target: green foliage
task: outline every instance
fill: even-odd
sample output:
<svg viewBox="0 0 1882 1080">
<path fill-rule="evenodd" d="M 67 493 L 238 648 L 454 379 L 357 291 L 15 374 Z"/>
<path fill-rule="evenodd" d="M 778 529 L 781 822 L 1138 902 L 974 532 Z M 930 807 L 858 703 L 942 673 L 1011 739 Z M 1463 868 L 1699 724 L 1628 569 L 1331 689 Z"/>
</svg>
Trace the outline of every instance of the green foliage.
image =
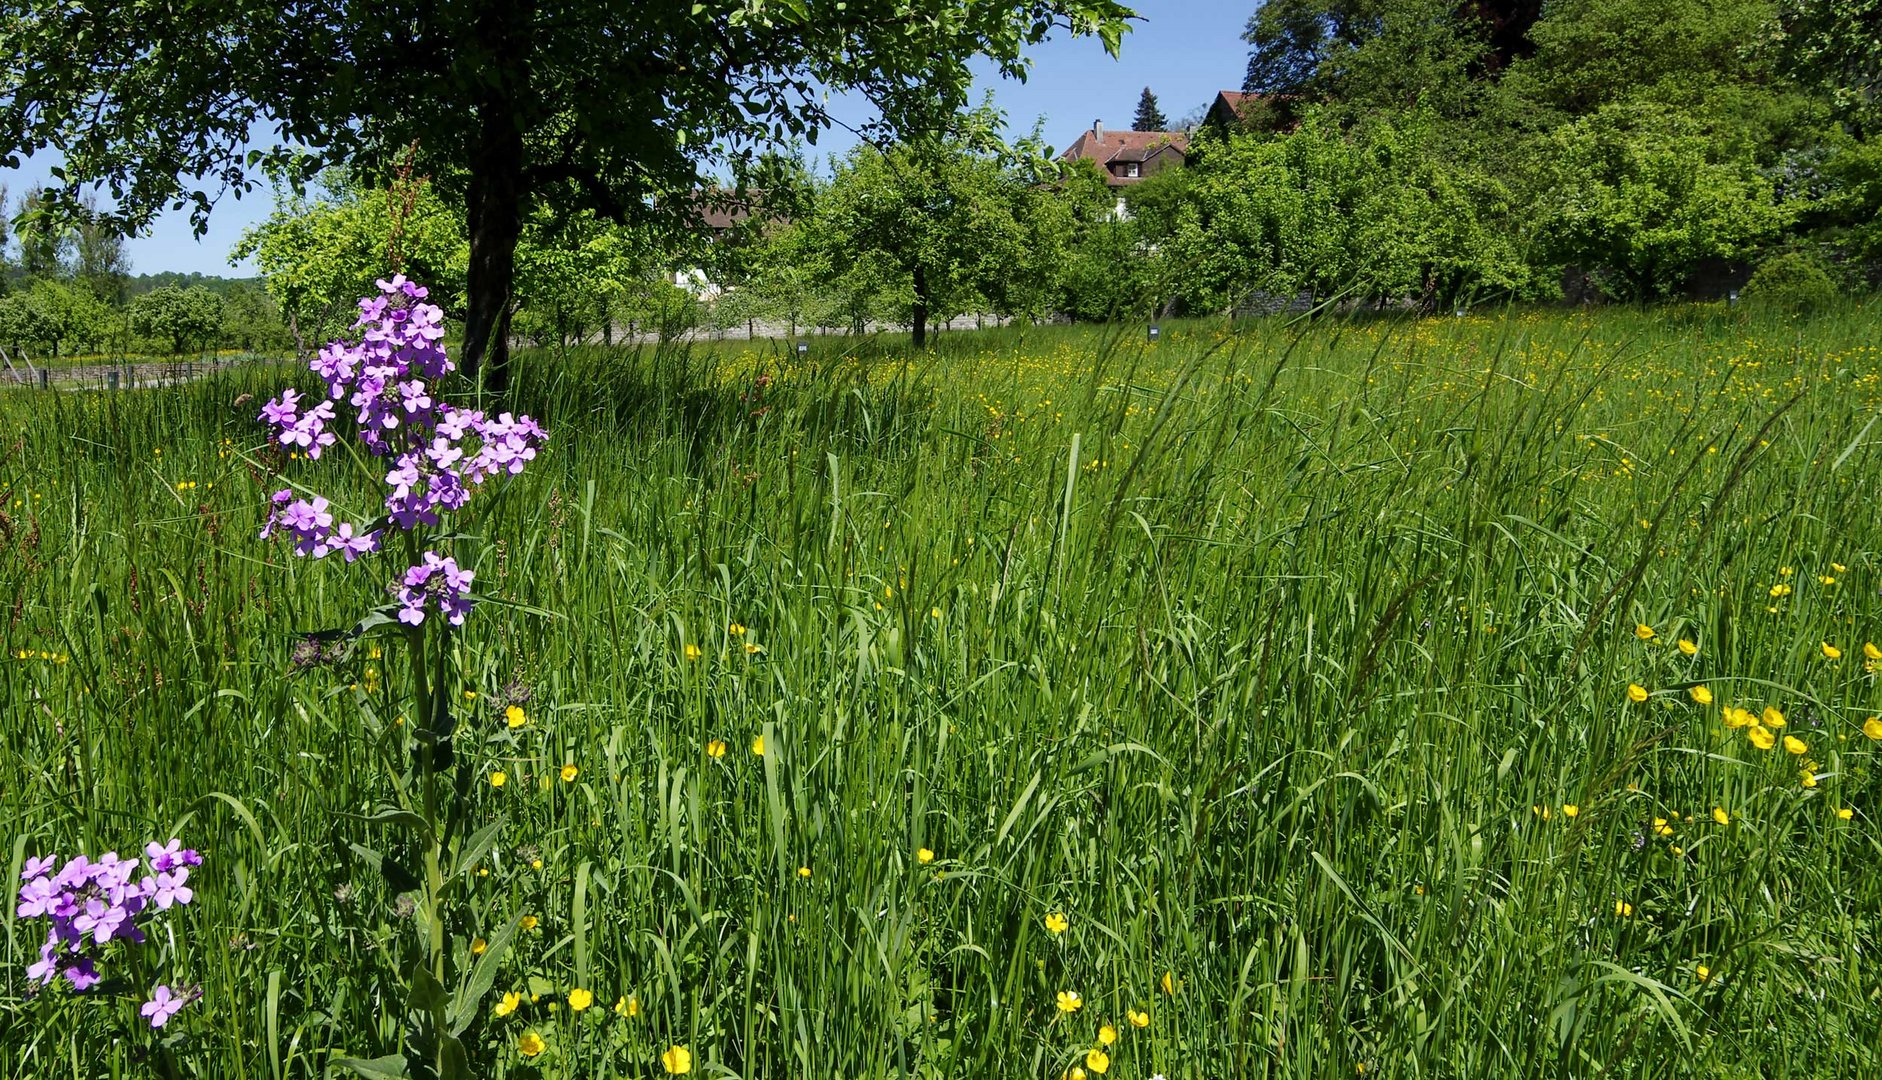
<svg viewBox="0 0 1882 1080">
<path fill-rule="evenodd" d="M 269 218 L 246 231 L 233 254 L 236 259 L 252 258 L 264 277 L 269 292 L 305 349 L 318 347 L 354 323 L 357 297 L 374 293 L 374 281 L 384 275 L 395 248 L 407 277 L 428 282 L 432 301 L 460 318 L 465 308 L 468 247 L 462 215 L 446 203 L 433 184 L 414 183 L 378 188 L 366 186 L 342 171 L 326 175 L 324 190 L 308 199 L 283 192 Z"/>
<path fill-rule="evenodd" d="M 1200 310 L 1223 310 L 1252 293 L 1346 295 L 1364 299 L 1394 299 L 1413 295 L 1433 304 L 1480 292 L 1527 295 L 1533 288 L 1508 190 L 1496 179 L 1430 151 L 1429 118 L 1415 116 L 1396 122 L 1380 117 L 1350 134 L 1341 129 L 1329 110 L 1312 111 L 1298 129 L 1282 137 L 1234 135 L 1202 156 L 1172 238 L 1174 264 L 1181 267 L 1183 295 Z"/>
<path fill-rule="evenodd" d="M 1873 305 L 1800 321 L 1706 306 L 1675 327 L 1664 312 L 1165 326 L 1164 341 L 1075 326 L 946 335 L 913 364 L 905 343 L 817 340 L 807 364 L 770 347 L 544 350 L 517 366 L 516 402 L 557 433 L 551 448 L 479 510 L 479 630 L 453 639 L 465 814 L 504 822 L 452 907 L 444 941 L 460 971 L 488 941 L 484 1007 L 457 1015 L 473 1073 L 496 1080 L 645 1080 L 671 1045 L 688 1046 L 696 1077 L 1061 1077 L 1116 1026 L 1108 1078 L 1332 1077 L 1863 1076 L 1875 1058 L 1875 982 L 1863 962 L 1879 935 L 1877 689 L 1862 644 L 1882 641 L 1874 414 L 1882 402 Z M 0 933 L 0 1075 L 323 1079 L 340 1059 L 404 1061 L 411 975 L 397 964 L 431 922 L 397 878 L 346 842 L 416 868 L 424 851 L 404 816 L 365 820 L 405 795 L 408 656 L 396 645 L 308 665 L 301 635 L 384 601 L 377 576 L 255 544 L 257 509 L 275 486 L 253 416 L 281 374 L 234 367 L 188 387 L 114 394 L 0 390 L 8 500 L 0 563 L 12 606 L 0 690 L 18 708 L 0 748 L 6 872 L 43 851 L 101 853 L 161 831 L 203 849 L 194 904 L 151 949 L 206 995 L 155 1035 L 137 1024 L 135 983 L 88 998 L 22 992 L 37 941 Z M 1722 706 L 1782 709 L 1809 752 L 1762 751 L 1722 722 Z M 376 506 L 382 477 L 344 468 L 329 495 L 346 511 Z"/>
<path fill-rule="evenodd" d="M 1058 29 L 1099 36 L 1114 53 L 1132 12 L 1114 0 L 707 0 L 691 3 L 586 2 L 562 5 L 551 18 L 524 4 L 450 5 L 316 0 L 177 5 L 160 0 L 126 0 L 74 17 L 64 0 L 21 0 L 8 9 L 0 85 L 36 87 L 35 93 L 0 95 L 1 161 L 57 146 L 62 155 L 60 199 L 70 209 L 82 184 L 107 184 L 117 198 L 112 217 L 134 228 L 174 201 L 188 203 L 200 229 L 222 191 L 250 189 L 271 174 L 297 186 L 327 166 L 346 165 L 374 184 L 402 175 L 433 177 L 463 214 L 472 250 L 465 274 L 465 368 L 475 372 L 492 349 L 491 387 L 502 388 L 519 232 L 537 207 L 559 220 L 587 210 L 621 224 L 688 222 L 693 193 L 719 165 L 740 173 L 756 146 L 814 134 L 831 122 L 823 94 L 852 89 L 879 106 L 885 132 L 934 131 L 966 105 L 977 56 L 1005 77 L 1024 77 L 1023 50 Z M 291 315 L 318 303 L 316 283 L 304 282 L 283 306 Z M 273 146 L 250 149 L 250 132 L 265 127 L 276 137 Z"/>
<path fill-rule="evenodd" d="M 1742 258 L 1786 228 L 1797 209 L 1778 201 L 1771 179 L 1752 159 L 1731 154 L 1738 147 L 1722 146 L 1694 121 L 1671 110 L 1635 103 L 1610 106 L 1554 130 L 1537 147 L 1538 214 L 1552 259 L 1612 274 L 1611 290 L 1628 298 L 1645 299 L 1669 294 L 1700 260 Z"/>
<path fill-rule="evenodd" d="M 1821 310 L 1835 303 L 1838 293 L 1835 281 L 1821 259 L 1805 252 L 1786 252 L 1763 262 L 1744 287 L 1743 296 L 1748 303 L 1787 312 L 1806 313 Z"/>
<path fill-rule="evenodd" d="M 112 336 L 116 328 L 113 312 L 88 290 L 51 278 L 38 278 L 25 289 L 0 299 L 0 341 L 16 347 L 22 346 L 57 357 L 62 350 L 80 350 L 94 348 Z"/>
<path fill-rule="evenodd" d="M 1141 132 L 1168 130 L 1168 121 L 1160 108 L 1156 97 L 1149 87 L 1145 87 L 1138 103 L 1132 129 Z"/>
<path fill-rule="evenodd" d="M 203 287 L 188 288 L 164 287 L 141 294 L 132 301 L 127 312 L 129 328 L 142 337 L 169 345 L 171 354 L 180 354 L 205 345 L 222 331 L 224 320 L 223 299 Z"/>
</svg>

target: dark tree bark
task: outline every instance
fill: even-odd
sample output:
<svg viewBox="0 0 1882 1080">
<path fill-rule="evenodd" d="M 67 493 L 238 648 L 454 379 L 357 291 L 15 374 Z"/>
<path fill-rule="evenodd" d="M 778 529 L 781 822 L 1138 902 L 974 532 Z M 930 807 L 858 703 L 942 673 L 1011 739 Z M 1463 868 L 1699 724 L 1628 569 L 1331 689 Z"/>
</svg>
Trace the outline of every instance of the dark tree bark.
<svg viewBox="0 0 1882 1080">
<path fill-rule="evenodd" d="M 509 386 L 508 352 L 515 259 L 526 187 L 524 170 L 523 119 L 517 112 L 518 101 L 527 101 L 529 77 L 527 66 L 512 64 L 489 84 L 477 106 L 478 120 L 466 200 L 469 252 L 463 374 L 475 381 L 481 372 L 484 388 L 501 395 Z M 486 5 L 477 23 L 477 49 L 493 59 L 528 56 L 528 28 L 534 5 L 526 0 L 494 0 Z"/>
<path fill-rule="evenodd" d="M 918 265 L 913 270 L 914 303 L 912 313 L 912 333 L 913 345 L 918 349 L 925 346 L 927 337 L 927 325 L 929 310 L 929 297 L 927 279 L 924 268 Z"/>
</svg>

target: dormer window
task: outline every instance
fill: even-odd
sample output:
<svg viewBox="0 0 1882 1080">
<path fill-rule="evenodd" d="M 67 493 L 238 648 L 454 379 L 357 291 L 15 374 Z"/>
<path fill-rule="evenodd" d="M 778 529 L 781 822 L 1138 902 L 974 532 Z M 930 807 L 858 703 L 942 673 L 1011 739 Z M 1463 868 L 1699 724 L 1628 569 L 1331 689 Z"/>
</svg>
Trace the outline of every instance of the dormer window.
<svg viewBox="0 0 1882 1080">
<path fill-rule="evenodd" d="M 1125 164 L 1124 169 L 1124 176 L 1131 178 L 1135 178 L 1140 176 L 1140 164 L 1136 162 L 1130 162 Z"/>
</svg>

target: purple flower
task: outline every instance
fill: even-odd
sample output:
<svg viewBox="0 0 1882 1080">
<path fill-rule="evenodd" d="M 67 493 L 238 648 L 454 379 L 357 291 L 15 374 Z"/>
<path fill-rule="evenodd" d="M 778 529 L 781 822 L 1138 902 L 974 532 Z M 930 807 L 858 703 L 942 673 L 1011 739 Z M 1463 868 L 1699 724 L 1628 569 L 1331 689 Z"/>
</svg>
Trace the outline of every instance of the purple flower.
<svg viewBox="0 0 1882 1080">
<path fill-rule="evenodd" d="M 172 872 L 158 874 L 155 880 L 156 888 L 152 898 L 159 910 L 167 910 L 175 903 L 188 904 L 193 898 L 193 891 L 185 884 L 189 874 L 189 869 L 180 867 Z"/>
<path fill-rule="evenodd" d="M 48 873 L 56 863 L 56 858 L 52 856 L 28 858 L 21 875 L 22 879 L 38 878 Z"/>
<path fill-rule="evenodd" d="M 283 390 L 280 396 L 264 404 L 260 418 L 266 422 L 279 426 L 288 426 L 296 422 L 297 402 L 300 396 L 297 390 L 290 388 Z"/>
<path fill-rule="evenodd" d="M 160 984 L 153 988 L 151 1000 L 140 1006 L 140 1015 L 150 1020 L 150 1026 L 154 1029 L 163 1027 L 190 999 L 186 996 L 174 994 L 169 986 Z"/>
<path fill-rule="evenodd" d="M 21 919 L 40 917 L 51 912 L 61 894 L 61 889 L 48 877 L 39 877 L 25 883 L 20 890 L 16 916 Z"/>
<path fill-rule="evenodd" d="M 75 991 L 82 992 L 102 981 L 92 958 L 88 956 L 81 956 L 62 972 Z"/>
</svg>

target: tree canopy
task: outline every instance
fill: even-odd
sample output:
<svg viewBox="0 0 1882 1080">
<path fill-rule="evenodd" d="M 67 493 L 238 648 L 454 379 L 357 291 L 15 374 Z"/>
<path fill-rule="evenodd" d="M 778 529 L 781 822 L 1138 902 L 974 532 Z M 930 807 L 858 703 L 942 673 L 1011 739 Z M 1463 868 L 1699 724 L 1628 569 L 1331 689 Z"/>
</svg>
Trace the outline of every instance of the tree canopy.
<svg viewBox="0 0 1882 1080">
<path fill-rule="evenodd" d="M 810 140 L 830 122 L 823 97 L 830 88 L 860 91 L 879 107 L 884 131 L 930 129 L 966 104 L 970 57 L 985 56 L 1006 76 L 1024 77 L 1022 49 L 1057 30 L 1098 35 L 1114 51 L 1132 12 L 1114 0 L 707 0 L 690 3 L 582 3 L 547 5 L 531 0 L 281 0 L 179 5 L 158 0 L 124 0 L 77 6 L 57 0 L 7 0 L 0 9 L 12 45 L 0 63 L 0 161 L 15 167 L 23 153 L 58 151 L 61 205 L 72 211 L 82 186 L 99 183 L 112 194 L 112 217 L 133 228 L 173 201 L 189 204 L 200 228 L 222 193 L 254 188 L 268 170 L 301 182 L 329 164 L 345 163 L 371 179 L 386 180 L 402 165 L 434 178 L 444 195 L 464 205 L 469 234 L 465 368 L 504 355 L 518 235 L 533 206 L 592 212 L 620 222 L 685 219 L 707 168 L 749 161 L 758 145 L 800 135 Z"/>
</svg>

